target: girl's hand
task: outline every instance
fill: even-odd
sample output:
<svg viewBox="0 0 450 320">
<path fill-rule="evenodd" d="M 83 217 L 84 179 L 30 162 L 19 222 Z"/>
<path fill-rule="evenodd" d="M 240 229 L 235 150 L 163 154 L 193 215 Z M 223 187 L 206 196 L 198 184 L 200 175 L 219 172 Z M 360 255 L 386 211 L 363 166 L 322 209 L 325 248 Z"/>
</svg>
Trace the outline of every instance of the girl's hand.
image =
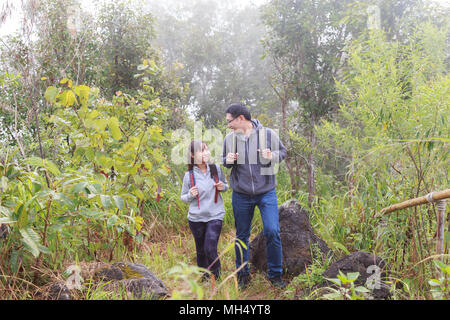
<svg viewBox="0 0 450 320">
<path fill-rule="evenodd" d="M 224 182 L 220 181 L 217 183 L 213 185 L 220 191 L 222 191 L 224 188 L 223 183 Z"/>
<path fill-rule="evenodd" d="M 192 187 L 189 191 L 192 196 L 196 197 L 198 194 L 198 188 L 199 187 L 196 186 Z"/>
</svg>

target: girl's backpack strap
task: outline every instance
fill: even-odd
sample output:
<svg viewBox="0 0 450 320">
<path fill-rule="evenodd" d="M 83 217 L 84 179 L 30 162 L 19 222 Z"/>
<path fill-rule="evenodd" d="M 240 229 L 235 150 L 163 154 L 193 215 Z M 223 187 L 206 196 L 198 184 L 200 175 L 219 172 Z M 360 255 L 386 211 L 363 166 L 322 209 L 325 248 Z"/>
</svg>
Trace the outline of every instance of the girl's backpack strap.
<svg viewBox="0 0 450 320">
<path fill-rule="evenodd" d="M 193 170 L 189 170 L 190 181 L 191 183 L 191 188 L 195 186 L 195 179 Z M 200 210 L 199 203 L 199 196 L 198 193 L 196 197 L 197 199 L 198 207 Z"/>
<path fill-rule="evenodd" d="M 216 169 L 214 175 L 214 179 L 215 183 L 218 183 L 219 182 L 218 173 L 218 169 L 217 165 L 215 165 Z M 217 186 L 215 190 L 215 195 L 214 202 L 217 203 L 218 199 L 218 191 L 219 193 Z"/>
</svg>

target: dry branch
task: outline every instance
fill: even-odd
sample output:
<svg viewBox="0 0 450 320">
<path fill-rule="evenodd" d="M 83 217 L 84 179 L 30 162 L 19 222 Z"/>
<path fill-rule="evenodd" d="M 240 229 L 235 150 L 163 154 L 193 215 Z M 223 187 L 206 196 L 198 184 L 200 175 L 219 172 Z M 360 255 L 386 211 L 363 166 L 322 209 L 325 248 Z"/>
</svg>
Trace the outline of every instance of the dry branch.
<svg viewBox="0 0 450 320">
<path fill-rule="evenodd" d="M 448 198 L 450 198 L 450 189 L 448 189 L 441 191 L 437 192 L 433 192 L 425 196 L 423 196 L 405 201 L 400 203 L 395 204 L 381 210 L 381 214 L 386 214 L 395 211 L 411 207 L 441 200 Z"/>
</svg>

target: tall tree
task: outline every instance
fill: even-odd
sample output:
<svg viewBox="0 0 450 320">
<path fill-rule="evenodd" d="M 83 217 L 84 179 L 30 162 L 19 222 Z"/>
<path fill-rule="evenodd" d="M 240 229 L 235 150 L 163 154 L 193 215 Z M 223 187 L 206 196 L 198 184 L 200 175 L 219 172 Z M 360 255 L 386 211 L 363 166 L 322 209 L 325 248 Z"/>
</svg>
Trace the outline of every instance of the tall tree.
<svg viewBox="0 0 450 320">
<path fill-rule="evenodd" d="M 98 33 L 101 44 L 100 51 L 101 58 L 99 64 L 96 68 L 100 75 L 96 82 L 100 87 L 111 95 L 120 90 L 130 91 L 138 88 L 139 80 L 134 77 L 137 72 L 137 66 L 142 63 L 142 59 L 149 58 L 156 59 L 156 54 L 152 46 L 152 42 L 154 38 L 153 16 L 149 13 L 146 13 L 143 6 L 133 1 L 131 5 L 126 1 L 109 1 L 103 4 L 99 12 L 98 23 Z"/>
<path fill-rule="evenodd" d="M 263 8 L 263 20 L 268 28 L 268 34 L 265 42 L 267 51 L 274 61 L 278 74 L 277 78 L 285 92 L 282 94 L 283 110 L 286 110 L 287 101 L 295 101 L 296 105 L 295 111 L 291 114 L 294 119 L 288 125 L 296 135 L 306 135 L 308 147 L 302 162 L 306 162 L 307 172 L 307 184 L 310 204 L 315 194 L 315 167 L 314 150 L 317 144 L 314 128 L 320 119 L 336 108 L 338 99 L 334 89 L 334 82 L 341 63 L 345 41 L 351 32 L 351 28 L 339 22 L 344 18 L 349 1 L 326 0 L 322 1 L 302 0 L 273 0 Z M 298 168 L 302 164 L 296 159 L 295 163 L 288 160 L 288 165 Z M 283 111 L 283 124 L 287 122 L 287 114 Z M 298 183 L 293 180 L 293 187 L 298 187 Z M 295 171 L 291 166 L 290 171 Z"/>
<path fill-rule="evenodd" d="M 158 42 L 162 49 L 163 54 L 168 64 L 180 62 L 183 67 L 180 73 L 182 80 L 189 84 L 192 90 L 190 104 L 197 118 L 204 118 L 206 126 L 212 126 L 223 120 L 223 113 L 226 107 L 233 101 L 242 101 L 248 104 L 254 113 L 267 113 L 273 116 L 278 111 L 274 107 L 275 97 L 270 88 L 268 76 L 270 72 L 268 63 L 261 59 L 262 53 L 261 39 L 264 35 L 264 27 L 260 24 L 258 8 L 254 6 L 245 6 L 236 1 L 228 2 L 194 0 L 183 2 L 178 8 L 172 4 L 169 9 L 158 10 L 157 28 Z"/>
</svg>

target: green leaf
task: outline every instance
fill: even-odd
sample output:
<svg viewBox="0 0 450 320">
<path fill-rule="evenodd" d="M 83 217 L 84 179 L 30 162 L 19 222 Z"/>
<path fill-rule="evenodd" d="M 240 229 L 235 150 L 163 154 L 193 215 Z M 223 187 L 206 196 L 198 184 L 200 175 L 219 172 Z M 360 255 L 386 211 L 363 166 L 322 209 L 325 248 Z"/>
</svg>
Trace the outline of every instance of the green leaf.
<svg viewBox="0 0 450 320">
<path fill-rule="evenodd" d="M 61 175 L 60 174 L 60 170 L 58 168 L 52 161 L 45 159 L 44 161 L 45 169 L 46 169 L 55 176 Z"/>
<path fill-rule="evenodd" d="M 50 103 L 54 103 L 56 100 L 57 94 L 58 96 L 59 91 L 56 87 L 52 86 L 51 86 L 47 88 L 44 95 L 45 99 Z"/>
<path fill-rule="evenodd" d="M 118 196 L 113 196 L 113 199 L 115 204 L 118 209 L 123 210 L 124 208 L 124 199 L 122 197 Z"/>
<path fill-rule="evenodd" d="M 435 279 L 432 279 L 427 282 L 432 286 L 440 286 L 441 284 L 441 282 L 440 281 Z"/>
<path fill-rule="evenodd" d="M 25 244 L 27 248 L 33 255 L 36 259 L 38 257 L 40 252 L 39 247 L 39 238 L 37 234 L 30 228 L 26 228 L 28 229 L 21 229 L 19 230 L 22 236 L 22 237 L 21 241 Z"/>
<path fill-rule="evenodd" d="M 112 205 L 111 197 L 107 195 L 100 195 L 100 199 L 102 204 L 105 208 L 110 208 Z"/>
<path fill-rule="evenodd" d="M 0 224 L 8 224 L 15 223 L 18 221 L 16 220 L 11 217 L 1 217 L 0 220 Z"/>
<path fill-rule="evenodd" d="M 346 277 L 348 281 L 352 282 L 356 280 L 359 276 L 359 272 L 350 272 L 352 273 L 348 273 Z"/>
<path fill-rule="evenodd" d="M 338 242 L 333 242 L 333 245 L 337 248 L 343 250 L 347 255 L 350 254 L 350 253 L 346 247 L 340 243 Z"/>
<path fill-rule="evenodd" d="M 85 85 L 78 85 L 73 88 L 73 90 L 79 98 L 80 103 L 82 104 L 83 108 L 86 108 L 89 98 L 90 87 L 89 87 Z M 87 111 L 87 109 L 83 110 L 86 111 Z"/>
<path fill-rule="evenodd" d="M 114 139 L 119 140 L 121 139 L 122 135 L 119 125 L 119 122 L 117 118 L 115 117 L 111 117 L 109 120 L 109 121 L 108 125 L 111 131 L 112 135 Z"/>
<path fill-rule="evenodd" d="M 135 189 L 137 190 L 134 190 L 134 194 L 141 200 L 143 200 L 145 197 L 144 193 L 139 189 Z"/>
<path fill-rule="evenodd" d="M 60 174 L 60 172 L 57 166 L 51 161 L 46 159 L 42 159 L 38 157 L 32 157 L 24 160 L 25 162 L 26 163 L 32 166 L 45 168 L 44 169 L 47 171 L 51 173 L 55 176 L 61 175 Z"/>
<path fill-rule="evenodd" d="M 88 184 L 88 183 L 83 181 L 78 183 L 73 187 L 72 192 L 73 194 L 77 194 L 81 192 L 81 191 L 85 192 L 85 189 Z"/>
<path fill-rule="evenodd" d="M 433 260 L 433 262 L 439 269 L 444 270 L 446 266 L 442 261 L 438 260 Z"/>
<path fill-rule="evenodd" d="M 93 121 L 93 126 L 99 134 L 104 132 L 106 127 L 108 124 L 107 120 L 105 119 L 98 119 Z"/>
<path fill-rule="evenodd" d="M 17 220 L 17 225 L 19 229 L 21 229 L 25 227 L 28 223 L 28 210 L 25 210 L 25 206 L 22 204 L 21 204 L 18 209 L 16 214 Z"/>
<path fill-rule="evenodd" d="M 62 105 L 68 107 L 73 106 L 76 101 L 76 97 L 73 91 L 71 90 L 67 90 L 61 93 L 56 97 L 56 101 Z"/>
<path fill-rule="evenodd" d="M 109 219 L 108 217 L 107 223 L 107 227 L 111 227 L 115 225 L 118 219 L 117 215 L 113 214 L 115 215 L 112 215 Z"/>
<path fill-rule="evenodd" d="M 362 286 L 359 286 L 355 288 L 355 291 L 363 293 L 370 293 L 370 291 L 366 288 Z"/>
<path fill-rule="evenodd" d="M 0 192 L 6 192 L 6 191 L 8 187 L 8 183 L 9 179 L 5 176 L 2 176 L 0 180 Z"/>
</svg>

